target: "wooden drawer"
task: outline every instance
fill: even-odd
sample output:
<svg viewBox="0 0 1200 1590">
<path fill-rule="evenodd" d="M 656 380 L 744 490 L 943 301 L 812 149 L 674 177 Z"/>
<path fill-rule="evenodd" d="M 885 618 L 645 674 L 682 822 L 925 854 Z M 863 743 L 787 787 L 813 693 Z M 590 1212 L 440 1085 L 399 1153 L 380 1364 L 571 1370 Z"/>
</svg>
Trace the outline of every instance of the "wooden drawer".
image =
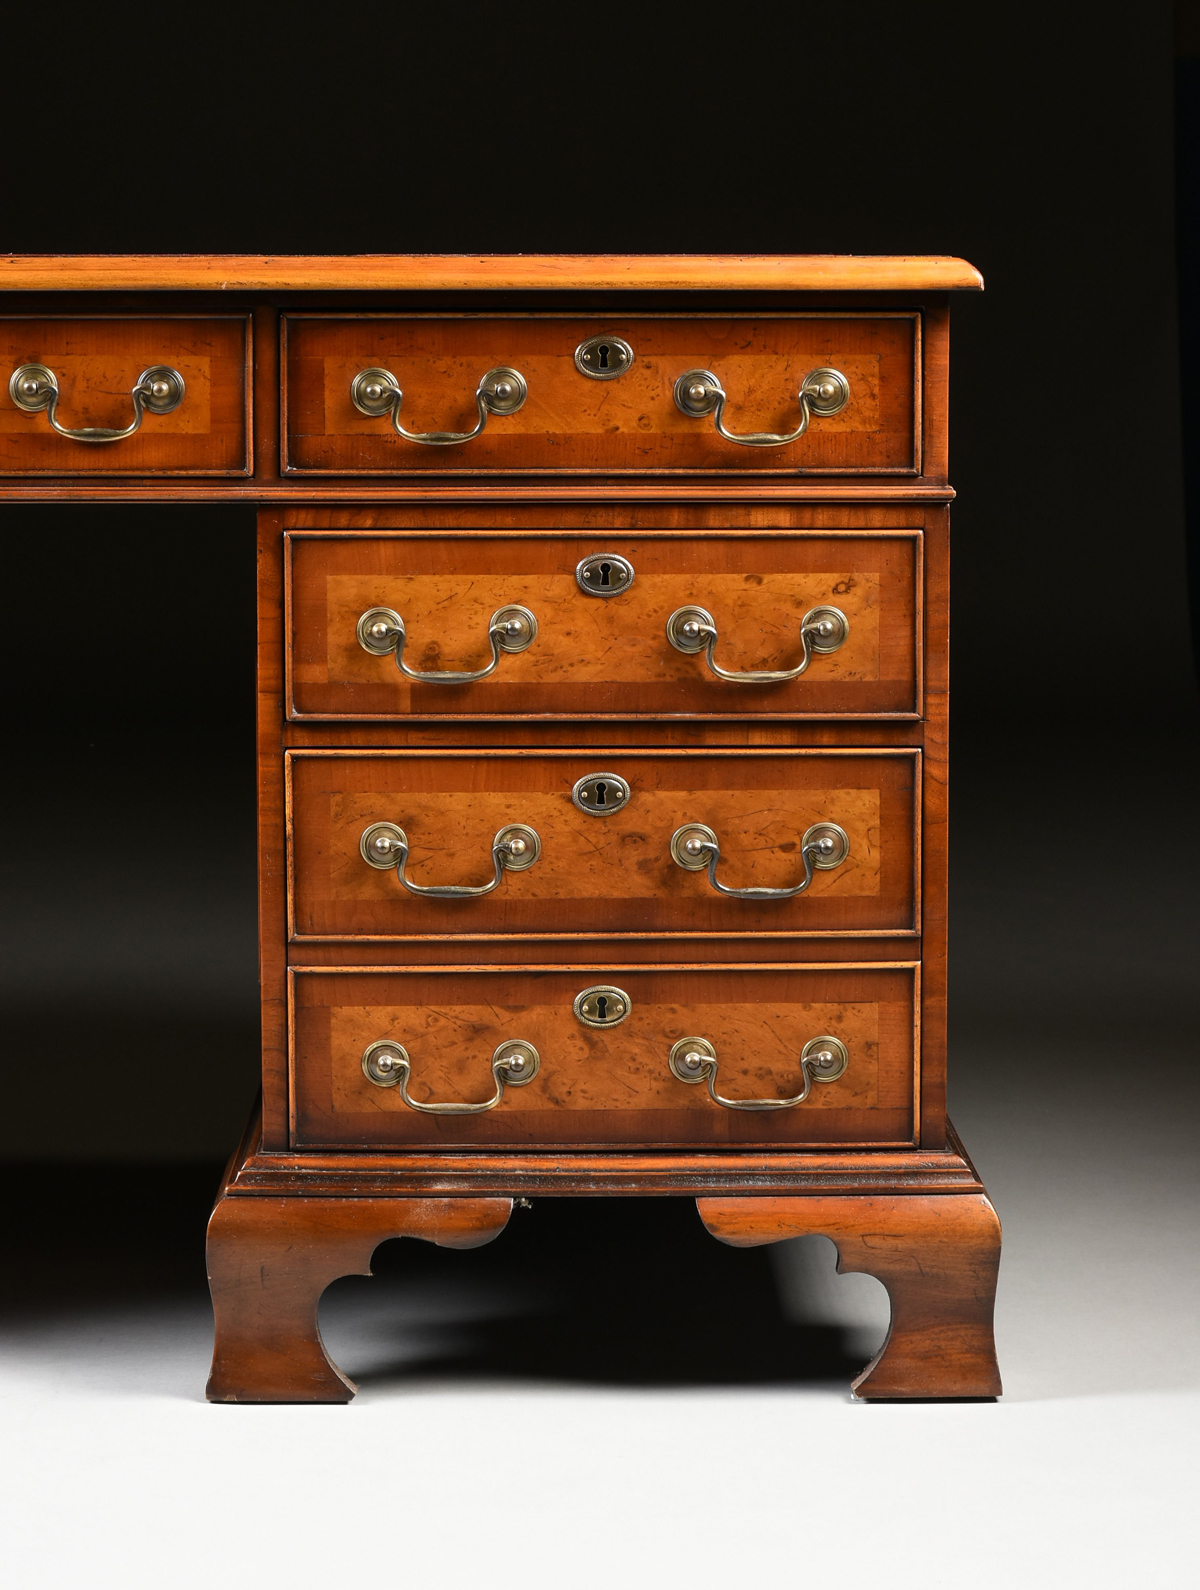
<svg viewBox="0 0 1200 1590">
<path fill-rule="evenodd" d="M 293 938 L 508 937 L 512 935 L 876 934 L 914 932 L 917 912 L 916 790 L 919 752 L 784 751 L 424 752 L 293 752 L 288 755 L 291 929 Z M 848 853 L 838 866 L 813 869 L 809 887 L 790 898 L 735 898 L 714 891 L 707 870 L 689 871 L 672 859 L 675 830 L 696 823 L 708 825 L 719 841 L 718 882 L 730 888 L 792 888 L 805 877 L 802 837 L 815 825 L 834 823 L 848 836 Z M 511 824 L 527 825 L 536 834 L 541 854 L 524 870 L 503 870 L 493 892 L 477 897 L 437 898 L 407 892 L 394 865 L 384 870 L 363 859 L 364 836 L 379 823 L 395 824 L 408 842 L 405 875 L 415 886 L 480 885 L 496 879 L 492 843 Z M 578 780 L 605 773 L 608 816 L 581 809 L 572 794 Z M 626 804 L 614 810 L 622 779 L 631 791 Z"/>
<path fill-rule="evenodd" d="M 164 317 L 45 317 L 0 318 L 3 381 L 0 385 L 0 474 L 53 474 L 233 475 L 250 473 L 250 330 L 247 316 Z M 119 431 L 131 425 L 138 414 L 133 394 L 144 374 L 161 366 L 182 378 L 182 395 L 168 413 L 147 408 L 135 433 L 113 441 L 81 440 L 59 434 L 51 425 L 51 414 L 65 430 Z M 23 369 L 28 384 L 31 365 L 52 373 L 57 402 L 28 413 L 14 400 L 11 387 L 16 372 Z M 52 390 L 43 374 L 35 401 L 44 402 Z"/>
<path fill-rule="evenodd" d="M 920 709 L 921 531 L 740 531 L 492 533 L 465 529 L 455 532 L 292 533 L 285 538 L 290 632 L 287 691 L 292 718 L 627 718 L 677 714 L 721 718 L 749 714 L 791 718 L 918 716 Z M 496 611 L 515 603 L 534 613 L 538 633 L 526 650 L 500 654 L 495 672 L 473 684 L 410 683 L 397 668 L 395 653 L 366 651 L 358 638 L 359 619 L 371 609 L 391 609 L 404 620 L 404 664 L 415 672 L 480 670 L 490 662 L 489 626 Z M 708 610 L 719 633 L 713 660 L 728 672 L 793 669 L 803 658 L 802 620 L 825 605 L 841 610 L 848 626 L 839 649 L 815 654 L 799 678 L 765 685 L 721 680 L 710 670 L 705 653 L 687 654 L 671 645 L 666 631 L 671 614 L 693 604 Z M 576 571 L 583 559 L 613 553 L 633 566 L 632 584 L 608 598 L 585 594 Z"/>
<path fill-rule="evenodd" d="M 912 1143 L 917 1070 L 915 965 L 858 966 L 586 968 L 299 970 L 292 974 L 294 1145 L 301 1148 L 519 1145 L 549 1148 L 573 1144 L 653 1147 Z M 705 1081 L 681 1082 L 669 1067 L 670 1050 L 683 1038 L 705 1038 L 717 1055 L 716 1092 L 731 1099 L 793 1098 L 803 1087 L 802 1053 L 810 1040 L 829 1036 L 844 1044 L 847 1067 L 838 1079 L 812 1083 L 807 1100 L 786 1109 L 744 1112 L 712 1102 Z M 371 1043 L 402 1044 L 411 1065 L 404 1087 L 417 1103 L 481 1102 L 494 1095 L 494 1051 L 515 1039 L 534 1045 L 540 1062 L 531 1082 L 506 1088 L 497 1106 L 479 1114 L 424 1114 L 408 1105 L 397 1086 L 379 1086 L 364 1075 L 363 1054 Z M 607 1030 L 585 1026 L 574 1013 L 577 996 L 595 985 L 615 987 L 631 1002 L 625 1019 Z"/>
<path fill-rule="evenodd" d="M 290 471 L 350 475 L 389 473 L 596 473 L 911 474 L 920 472 L 920 316 L 915 313 L 824 313 L 740 316 L 666 315 L 295 315 L 285 317 L 285 464 Z M 714 415 L 690 416 L 675 403 L 675 382 L 690 370 L 715 375 L 727 395 L 723 419 L 728 432 L 790 435 L 801 423 L 800 387 L 811 371 L 830 368 L 842 374 L 849 389 L 840 412 L 812 418 L 804 435 L 782 446 L 747 446 L 718 436 Z M 412 433 L 466 433 L 478 424 L 477 388 L 489 370 L 516 370 L 528 393 L 516 412 L 487 414 L 482 433 L 456 445 L 424 445 L 397 435 L 386 390 L 383 415 L 360 412 L 351 385 L 367 370 L 385 372 L 402 394 L 398 423 Z M 575 351 L 598 334 L 624 340 L 635 357 L 616 379 L 597 381 L 580 372 Z"/>
</svg>

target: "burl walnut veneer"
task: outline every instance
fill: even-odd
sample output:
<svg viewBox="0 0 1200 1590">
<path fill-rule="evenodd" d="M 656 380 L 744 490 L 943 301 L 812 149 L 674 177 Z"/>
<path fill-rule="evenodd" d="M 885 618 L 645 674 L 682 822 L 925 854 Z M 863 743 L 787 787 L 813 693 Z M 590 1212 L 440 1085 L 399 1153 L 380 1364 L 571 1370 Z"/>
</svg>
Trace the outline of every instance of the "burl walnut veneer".
<svg viewBox="0 0 1200 1590">
<path fill-rule="evenodd" d="M 501 1235 L 516 1197 L 653 1195 L 694 1198 L 706 1229 L 736 1247 L 822 1232 L 837 1244 L 840 1268 L 877 1275 L 892 1298 L 888 1341 L 854 1384 L 859 1397 L 990 1397 L 1000 1392 L 991 1330 L 1000 1227 L 946 1114 L 947 293 L 983 285 L 969 264 L 949 258 L 538 256 L 483 257 L 11 256 L 0 260 L 0 342 L 10 364 L 0 396 L 0 497 L 10 501 L 250 501 L 259 505 L 258 735 L 262 1102 L 222 1182 L 208 1236 L 217 1341 L 208 1395 L 215 1401 L 347 1401 L 355 1387 L 327 1360 L 316 1320 L 321 1291 L 394 1236 L 471 1248 Z"/>
</svg>

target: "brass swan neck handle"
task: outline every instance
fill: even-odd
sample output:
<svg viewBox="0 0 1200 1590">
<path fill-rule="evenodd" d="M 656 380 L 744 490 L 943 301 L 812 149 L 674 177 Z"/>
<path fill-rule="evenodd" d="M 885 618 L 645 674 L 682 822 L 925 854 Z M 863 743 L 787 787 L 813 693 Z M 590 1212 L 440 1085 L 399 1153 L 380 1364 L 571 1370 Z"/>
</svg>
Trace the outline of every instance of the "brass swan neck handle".
<svg viewBox="0 0 1200 1590">
<path fill-rule="evenodd" d="M 407 877 L 406 870 L 410 849 L 406 833 L 402 828 L 389 822 L 377 822 L 368 826 L 360 836 L 359 849 L 363 860 L 378 870 L 396 870 L 399 881 L 408 892 L 423 897 L 442 899 L 469 899 L 489 894 L 499 886 L 506 872 L 526 870 L 534 865 L 540 856 L 541 842 L 537 831 L 525 824 L 516 823 L 505 825 L 494 836 L 491 851 L 494 875 L 491 880 L 481 885 L 417 885 Z"/>
<path fill-rule="evenodd" d="M 835 823 L 821 822 L 805 830 L 801 843 L 802 879 L 793 886 L 784 888 L 756 887 L 733 888 L 721 882 L 717 876 L 717 867 L 721 857 L 720 843 L 714 830 L 706 824 L 693 822 L 682 825 L 672 836 L 670 843 L 671 856 L 677 865 L 688 871 L 707 870 L 709 885 L 720 894 L 739 899 L 768 900 L 790 899 L 806 891 L 811 884 L 816 870 L 830 870 L 842 864 L 849 854 L 849 839 L 844 829 Z"/>
<path fill-rule="evenodd" d="M 89 444 L 106 444 L 124 440 L 139 431 L 145 413 L 162 415 L 172 412 L 183 401 L 186 389 L 184 379 L 178 371 L 168 366 L 154 366 L 142 371 L 130 393 L 134 412 L 132 422 L 122 428 L 84 427 L 70 429 L 59 422 L 57 413 L 60 396 L 57 378 L 53 370 L 41 364 L 25 364 L 14 370 L 9 382 L 9 394 L 16 407 L 27 413 L 46 412 L 48 423 L 57 434 L 71 441 Z"/>
<path fill-rule="evenodd" d="M 688 417 L 701 418 L 713 413 L 717 432 L 725 440 L 742 446 L 761 447 L 778 447 L 788 445 L 804 437 L 813 417 L 827 417 L 837 414 L 849 402 L 850 390 L 848 379 L 839 371 L 827 366 L 807 373 L 797 394 L 802 417 L 796 429 L 789 433 L 733 433 L 724 426 L 724 413 L 728 396 L 718 377 L 711 371 L 704 369 L 689 370 L 678 378 L 674 387 L 674 398 L 677 408 Z"/>
<path fill-rule="evenodd" d="M 358 372 L 352 380 L 350 388 L 351 401 L 360 412 L 372 418 L 389 416 L 394 432 L 407 441 L 426 446 L 452 446 L 464 444 L 478 437 L 484 430 L 489 416 L 504 416 L 517 412 L 525 402 L 528 391 L 527 384 L 520 372 L 510 367 L 501 366 L 489 370 L 481 377 L 475 393 L 478 417 L 476 425 L 468 432 L 410 432 L 400 424 L 399 415 L 404 395 L 395 375 L 385 368 L 373 367 Z"/>
<path fill-rule="evenodd" d="M 407 635 L 404 619 L 393 609 L 382 607 L 369 608 L 357 620 L 356 633 L 360 646 L 375 657 L 394 653 L 397 668 L 405 678 L 415 683 L 441 685 L 458 685 L 476 682 L 488 677 L 498 666 L 501 654 L 514 655 L 526 650 L 539 633 L 537 619 L 531 610 L 518 604 L 508 604 L 494 612 L 489 622 L 487 637 L 491 653 L 490 662 L 480 669 L 472 671 L 442 670 L 420 671 L 410 668 L 403 658 Z"/>
<path fill-rule="evenodd" d="M 725 669 L 715 661 L 714 651 L 719 638 L 716 622 L 709 611 L 700 606 L 688 605 L 673 611 L 667 623 L 667 638 L 675 649 L 687 655 L 705 652 L 707 666 L 716 678 L 735 684 L 765 685 L 786 682 L 797 678 L 806 672 L 814 656 L 833 653 L 843 645 L 849 634 L 849 621 L 843 610 L 827 605 L 815 607 L 804 614 L 800 624 L 801 660 L 790 669 L 735 672 Z"/>
<path fill-rule="evenodd" d="M 398 1089 L 400 1097 L 409 1108 L 421 1113 L 443 1115 L 469 1115 L 487 1112 L 501 1103 L 506 1087 L 525 1086 L 535 1078 L 540 1066 L 540 1057 L 536 1048 L 525 1040 L 515 1039 L 501 1043 L 494 1051 L 491 1062 L 494 1090 L 490 1098 L 477 1102 L 423 1102 L 413 1099 L 408 1092 L 412 1066 L 408 1051 L 402 1044 L 388 1040 L 378 1040 L 368 1045 L 362 1056 L 362 1070 L 367 1079 L 378 1087 Z"/>
<path fill-rule="evenodd" d="M 849 1062 L 848 1050 L 840 1040 L 830 1035 L 822 1035 L 807 1042 L 801 1052 L 800 1065 L 803 1081 L 801 1091 L 789 1098 L 731 1099 L 718 1093 L 715 1086 L 718 1069 L 717 1050 L 710 1041 L 702 1037 L 684 1037 L 673 1044 L 668 1057 L 669 1069 L 679 1081 L 690 1084 L 706 1083 L 713 1103 L 727 1109 L 758 1112 L 792 1108 L 806 1101 L 814 1082 L 833 1082 L 845 1073 Z"/>
</svg>

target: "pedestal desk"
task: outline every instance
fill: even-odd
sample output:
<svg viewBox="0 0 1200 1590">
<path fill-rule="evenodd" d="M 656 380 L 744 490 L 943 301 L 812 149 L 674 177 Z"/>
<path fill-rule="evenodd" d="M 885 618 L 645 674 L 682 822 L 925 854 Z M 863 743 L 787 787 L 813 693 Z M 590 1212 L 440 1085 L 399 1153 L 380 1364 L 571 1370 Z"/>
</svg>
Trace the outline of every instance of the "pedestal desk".
<svg viewBox="0 0 1200 1590">
<path fill-rule="evenodd" d="M 1000 1228 L 946 1112 L 947 295 L 983 283 L 956 258 L 614 256 L 24 257 L 3 260 L 2 493 L 8 501 L 253 501 L 259 522 L 258 741 L 262 1102 L 223 1180 L 208 1232 L 217 1339 L 208 1396 L 218 1401 L 347 1401 L 355 1388 L 326 1357 L 316 1322 L 321 1290 L 398 1235 L 469 1248 L 500 1236 L 516 1200 L 539 1196 L 686 1196 L 716 1239 L 745 1247 L 817 1231 L 835 1241 L 842 1268 L 877 1275 L 892 1299 L 888 1341 L 854 1384 L 859 1397 L 982 1397 L 1000 1392 L 991 1328 Z"/>
</svg>

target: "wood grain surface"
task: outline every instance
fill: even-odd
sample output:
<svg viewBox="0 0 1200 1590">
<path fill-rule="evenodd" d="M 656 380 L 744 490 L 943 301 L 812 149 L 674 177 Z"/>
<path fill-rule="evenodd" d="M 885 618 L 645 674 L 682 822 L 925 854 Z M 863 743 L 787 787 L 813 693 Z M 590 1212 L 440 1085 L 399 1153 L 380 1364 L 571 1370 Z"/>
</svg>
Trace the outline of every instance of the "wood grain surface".
<svg viewBox="0 0 1200 1590">
<path fill-rule="evenodd" d="M 916 926 L 916 799 L 918 753 L 742 752 L 606 752 L 603 761 L 582 753 L 289 753 L 290 881 L 294 937 L 555 934 L 915 932 Z M 722 848 L 719 880 L 731 887 L 792 887 L 802 876 L 801 835 L 820 820 L 838 823 L 850 837 L 850 854 L 840 867 L 816 873 L 808 890 L 787 900 L 741 900 L 719 895 L 704 872 L 686 872 L 670 858 L 669 838 L 685 822 L 704 822 L 716 832 Z M 506 873 L 499 887 L 484 897 L 443 900 L 413 895 L 399 884 L 395 871 L 372 868 L 362 859 L 358 841 L 368 825 L 385 820 L 403 828 L 411 847 L 407 875 L 419 885 L 480 884 L 492 878 L 491 845 L 498 830 L 515 821 L 533 826 L 542 841 L 541 858 L 526 870 Z M 575 781 L 595 772 L 614 772 L 629 783 L 632 797 L 622 809 L 605 818 L 578 810 L 571 797 Z"/>
<path fill-rule="evenodd" d="M 344 507 L 378 507 L 381 503 L 452 502 L 475 508 L 495 501 L 495 487 L 486 485 L 486 477 L 443 481 L 428 477 L 419 482 L 398 477 L 392 480 L 278 479 L 271 472 L 259 480 L 149 479 L 123 482 L 118 478 L 86 480 L 61 476 L 32 484 L 11 478 L 0 478 L 0 502 L 225 502 Z M 871 482 L 822 479 L 805 487 L 803 482 L 741 477 L 732 500 L 768 504 L 789 504 L 800 498 L 851 505 L 926 504 L 952 501 L 955 494 L 943 479 L 880 477 Z M 594 503 L 604 500 L 627 500 L 668 503 L 711 500 L 712 486 L 708 479 L 653 479 L 636 486 L 627 478 L 602 491 L 594 481 L 563 480 L 552 486 L 545 481 L 513 482 L 511 501 L 534 503 Z"/>
<path fill-rule="evenodd" d="M 294 717 L 443 717 L 633 716 L 658 714 L 807 716 L 914 715 L 919 711 L 918 627 L 923 542 L 919 530 L 821 536 L 780 529 L 765 534 L 702 532 L 654 535 L 615 531 L 496 535 L 461 528 L 438 535 L 289 535 L 286 539 L 291 635 L 288 712 Z M 538 636 L 525 652 L 503 656 L 495 673 L 473 685 L 414 684 L 402 678 L 392 655 L 374 656 L 359 646 L 355 628 L 360 614 L 375 605 L 393 608 L 406 622 L 406 664 L 417 671 L 479 668 L 488 662 L 487 625 L 500 605 L 525 604 L 538 617 Z M 720 635 L 715 661 L 731 671 L 789 668 L 801 660 L 800 621 L 814 605 L 837 605 L 849 619 L 848 638 L 838 651 L 817 656 L 797 680 L 768 686 L 733 684 L 714 677 L 703 655 L 680 654 L 667 640 L 666 621 L 678 607 L 698 604 L 712 613 Z M 581 591 L 575 571 L 582 557 L 613 552 L 632 562 L 636 574 L 629 589 L 604 600 Z"/>
<path fill-rule="evenodd" d="M 0 474 L 80 474 L 249 474 L 249 321 L 247 316 L 176 317 L 168 316 L 15 317 L 0 320 Z M 56 375 L 60 396 L 56 417 L 64 427 L 124 428 L 134 417 L 130 394 L 144 370 L 153 365 L 170 365 L 184 377 L 184 400 L 169 414 L 146 413 L 137 433 L 114 443 L 87 444 L 61 437 L 52 430 L 45 412 L 29 414 L 16 407 L 7 389 L 11 371 L 26 362 L 47 365 Z"/>
<path fill-rule="evenodd" d="M 983 289 L 982 275 L 969 263 L 956 257 L 919 255 L 737 254 L 426 254 L 294 255 L 198 254 L 13 254 L 0 255 L 0 292 L 117 291 L 323 292 L 338 291 L 596 290 L 861 291 L 915 292 Z"/>
<path fill-rule="evenodd" d="M 320 1296 L 331 1282 L 345 1275 L 370 1275 L 371 1254 L 383 1240 L 408 1236 L 455 1248 L 474 1248 L 495 1239 L 504 1228 L 511 1213 L 511 1198 L 332 1199 L 220 1196 L 208 1225 L 208 1271 L 215 1318 L 214 1354 L 206 1395 L 214 1402 L 348 1402 L 358 1388 L 328 1359 L 318 1326 Z"/>
<path fill-rule="evenodd" d="M 863 1399 L 992 1398 L 1002 1393 L 994 1343 L 993 1317 L 1001 1243 L 1000 1225 L 989 1199 L 981 1193 L 928 1196 L 701 1197 L 697 1200 L 700 1217 L 711 1234 L 734 1246 L 755 1246 L 813 1233 L 829 1236 L 838 1248 L 838 1271 L 872 1274 L 886 1286 L 893 1311 L 885 1345 L 852 1385 L 856 1395 Z"/>
<path fill-rule="evenodd" d="M 258 514 L 256 692 L 257 833 L 258 920 L 262 1085 L 262 1132 L 265 1147 L 286 1145 L 290 1128 L 289 1097 L 290 1078 L 286 962 L 289 914 L 286 797 L 281 739 L 284 644 L 282 604 L 282 541 L 279 510 L 261 509 Z"/>
<path fill-rule="evenodd" d="M 939 712 L 944 717 L 944 595 L 946 587 L 946 511 L 941 506 L 874 503 L 751 501 L 731 484 L 718 494 L 679 485 L 680 503 L 641 499 L 647 488 L 589 486 L 590 500 L 537 500 L 535 488 L 506 487 L 502 497 L 471 506 L 468 536 L 492 532 L 497 551 L 513 539 L 532 542 L 591 533 L 621 551 L 632 533 L 635 567 L 646 568 L 642 539 L 662 540 L 666 553 L 675 541 L 731 536 L 735 553 L 743 540 L 785 541 L 797 530 L 838 548 L 873 539 L 871 531 L 921 535 L 926 581 L 934 582 L 940 604 L 931 642 L 938 648 Z M 479 751 L 550 743 L 577 748 L 582 725 L 506 719 L 411 722 L 400 720 L 287 723 L 268 683 L 263 696 L 265 726 L 273 711 L 274 728 L 264 733 L 261 769 L 268 806 L 282 812 L 285 746 L 450 746 Z M 641 722 L 592 720 L 597 752 L 608 762 L 615 751 L 632 747 L 781 744 L 781 734 L 793 745 L 919 745 L 925 730 L 921 721 L 772 722 L 764 711 L 731 721 L 683 715 Z M 353 560 L 355 541 L 386 542 L 395 531 L 416 549 L 460 538 L 464 523 L 461 485 L 412 487 L 421 500 L 287 507 L 282 521 L 296 548 L 308 540 L 345 547 Z M 944 1141 L 944 871 L 938 900 L 922 900 L 922 956 L 934 951 L 933 1047 L 922 1056 L 922 1094 L 930 1090 L 922 1130 L 929 1143 Z M 694 958 L 686 939 L 643 936 L 618 939 L 557 937 L 554 959 L 575 964 L 601 957 L 652 964 Z M 281 550 L 278 517 L 261 517 L 263 579 L 259 608 L 265 664 L 275 665 L 284 604 L 283 584 L 274 573 Z M 394 965 L 396 953 L 387 940 L 322 941 L 309 938 L 292 944 L 292 963 Z M 788 937 L 694 938 L 714 960 L 793 959 Z M 896 939 L 855 937 L 852 950 L 844 938 L 806 936 L 804 958 L 894 959 Z M 265 1080 L 264 1146 L 272 1153 L 287 1149 L 289 1099 L 272 1051 L 272 1070 Z M 405 940 L 405 962 L 442 965 L 450 953 L 445 936 Z M 518 964 L 529 959 L 528 939 L 511 934 L 490 939 L 486 959 Z M 272 941 L 264 998 L 284 998 L 283 962 Z M 944 815 L 944 765 L 941 790 L 929 810 Z M 779 494 L 779 486 L 764 484 L 754 489 Z"/>
<path fill-rule="evenodd" d="M 477 472 L 605 474 L 713 471 L 724 473 L 920 473 L 920 316 L 900 314 L 763 314 L 754 318 L 614 315 L 412 316 L 285 316 L 285 470 L 353 475 L 369 473 L 455 474 Z M 351 382 L 362 369 L 380 366 L 392 372 L 404 393 L 401 421 L 408 431 L 470 431 L 478 420 L 474 394 L 482 375 L 495 366 L 514 366 L 528 382 L 528 399 L 516 414 L 490 417 L 481 436 L 458 446 L 421 446 L 398 436 L 389 421 L 360 414 L 350 399 Z M 718 437 L 712 417 L 689 418 L 673 402 L 674 381 L 691 368 L 711 369 L 728 393 L 724 425 L 733 432 L 791 433 L 802 418 L 797 395 L 806 374 L 825 365 L 847 376 L 851 398 L 838 415 L 813 419 L 803 438 L 782 447 L 745 447 Z M 573 361 L 577 344 L 596 333 L 624 337 L 636 350 L 632 367 L 616 380 L 599 382 L 582 375 Z"/>
<path fill-rule="evenodd" d="M 888 966 L 593 968 L 293 971 L 295 1148 L 579 1144 L 661 1146 L 911 1142 L 915 1070 L 915 967 Z M 486 1114 L 465 1117 L 426 1115 L 409 1109 L 394 1089 L 376 1087 L 361 1072 L 361 1056 L 367 1043 L 387 1038 L 405 1045 L 414 1067 L 410 1090 L 417 1100 L 478 1101 L 492 1093 L 491 1056 L 498 1044 L 516 1037 L 535 1044 L 543 1062 L 536 1078 Z M 849 1068 L 838 1081 L 814 1087 L 806 1104 L 770 1113 L 732 1111 L 712 1103 L 704 1087 L 679 1083 L 666 1066 L 670 1045 L 683 1036 L 708 1037 L 720 1055 L 719 1090 L 731 1097 L 786 1097 L 800 1090 L 799 1055 L 808 1039 L 828 1034 L 842 1038 L 851 1054 Z M 605 982 L 622 988 L 632 1001 L 629 1017 L 611 1029 L 586 1028 L 573 1014 L 573 1000 L 584 988 Z"/>
<path fill-rule="evenodd" d="M 911 1145 L 848 1148 L 843 1146 L 740 1148 L 720 1145 L 689 1149 L 559 1148 L 554 1154 L 500 1146 L 475 1148 L 469 1153 L 433 1145 L 398 1153 L 394 1150 L 264 1148 L 260 1112 L 256 1107 L 226 1173 L 225 1189 L 246 1195 L 343 1197 L 624 1196 L 808 1196 L 822 1193 L 913 1194 L 983 1193 L 983 1184 L 952 1124 L 947 1123 L 945 1148 L 931 1150 Z"/>
<path fill-rule="evenodd" d="M 922 1069 L 921 1142 L 939 1148 L 946 1140 L 949 829 L 949 509 L 931 509 L 927 519 L 929 552 L 925 588 L 923 645 L 926 661 L 925 719 L 923 739 L 921 817 L 922 847 Z"/>
</svg>

